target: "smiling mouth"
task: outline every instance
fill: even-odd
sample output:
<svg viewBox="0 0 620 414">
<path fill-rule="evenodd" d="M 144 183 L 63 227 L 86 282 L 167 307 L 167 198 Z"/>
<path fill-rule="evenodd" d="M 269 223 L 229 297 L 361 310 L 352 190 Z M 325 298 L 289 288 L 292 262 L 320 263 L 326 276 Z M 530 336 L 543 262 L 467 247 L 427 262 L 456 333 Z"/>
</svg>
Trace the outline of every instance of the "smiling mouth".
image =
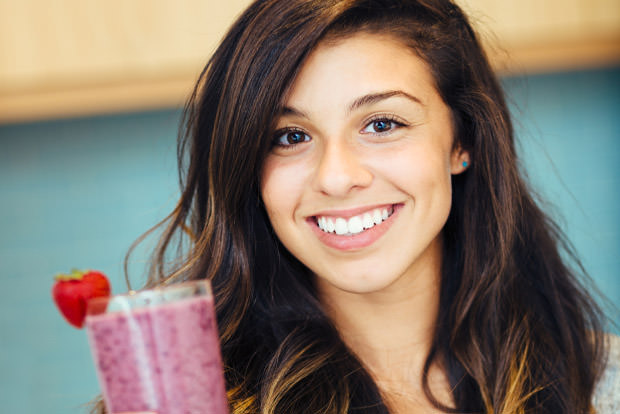
<svg viewBox="0 0 620 414">
<path fill-rule="evenodd" d="M 314 218 L 319 229 L 325 233 L 334 234 L 341 236 L 354 236 L 372 228 L 380 224 L 391 216 L 394 212 L 394 205 L 388 207 L 378 208 L 365 212 L 365 213 L 348 218 L 333 216 L 315 216 Z"/>
</svg>

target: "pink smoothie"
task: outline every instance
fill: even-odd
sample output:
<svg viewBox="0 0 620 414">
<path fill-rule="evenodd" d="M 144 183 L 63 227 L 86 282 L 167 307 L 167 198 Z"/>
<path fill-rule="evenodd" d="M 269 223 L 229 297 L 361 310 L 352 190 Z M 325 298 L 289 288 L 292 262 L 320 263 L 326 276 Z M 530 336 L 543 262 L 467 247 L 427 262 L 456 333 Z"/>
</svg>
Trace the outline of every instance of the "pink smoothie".
<svg viewBox="0 0 620 414">
<path fill-rule="evenodd" d="M 129 411 L 153 411 L 159 414 L 224 414 L 229 412 L 225 390 L 217 330 L 212 296 L 190 298 L 149 308 L 135 309 L 129 314 L 122 312 L 113 312 L 87 317 L 86 322 L 89 339 L 106 405 L 110 413 Z"/>
</svg>

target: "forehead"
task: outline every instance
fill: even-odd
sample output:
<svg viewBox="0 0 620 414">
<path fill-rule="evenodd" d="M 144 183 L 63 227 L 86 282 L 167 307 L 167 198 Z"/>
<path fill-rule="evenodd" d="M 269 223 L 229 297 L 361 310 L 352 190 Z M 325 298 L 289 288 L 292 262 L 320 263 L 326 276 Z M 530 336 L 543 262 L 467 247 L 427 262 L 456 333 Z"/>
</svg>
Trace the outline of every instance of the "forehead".
<svg viewBox="0 0 620 414">
<path fill-rule="evenodd" d="M 407 89 L 423 100 L 436 93 L 435 83 L 427 63 L 410 47 L 397 37 L 387 34 L 359 32 L 345 37 L 332 35 L 320 42 L 304 62 L 289 91 L 284 100 L 287 105 L 299 101 L 307 101 L 319 93 L 328 93 L 333 96 L 340 94 L 349 95 L 387 90 Z"/>
</svg>

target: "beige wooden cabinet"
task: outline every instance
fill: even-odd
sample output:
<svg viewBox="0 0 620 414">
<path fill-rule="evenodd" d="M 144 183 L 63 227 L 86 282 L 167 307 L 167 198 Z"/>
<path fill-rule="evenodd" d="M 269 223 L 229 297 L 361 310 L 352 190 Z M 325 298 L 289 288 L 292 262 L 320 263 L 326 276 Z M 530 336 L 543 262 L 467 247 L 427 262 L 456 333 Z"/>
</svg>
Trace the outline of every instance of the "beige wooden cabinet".
<svg viewBox="0 0 620 414">
<path fill-rule="evenodd" d="M 0 0 L 0 123 L 181 106 L 188 94 L 199 72 L 232 21 L 250 1 L 243 0 Z M 571 69 L 620 63 L 620 0 L 461 0 L 460 4 L 469 11 L 475 24 L 479 27 L 494 63 L 500 72 L 533 72 Z"/>
<path fill-rule="evenodd" d="M 613 65 L 620 63 L 620 0 L 457 0 L 469 13 L 473 22 L 478 26 L 496 67 L 503 72 L 531 73 Z"/>
</svg>

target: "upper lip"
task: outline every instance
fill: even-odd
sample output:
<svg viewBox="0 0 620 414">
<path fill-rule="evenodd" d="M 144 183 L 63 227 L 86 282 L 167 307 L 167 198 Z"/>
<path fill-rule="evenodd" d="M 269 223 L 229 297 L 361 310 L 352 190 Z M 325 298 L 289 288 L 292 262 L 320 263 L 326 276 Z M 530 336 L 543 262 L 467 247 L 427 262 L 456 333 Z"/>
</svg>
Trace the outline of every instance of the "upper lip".
<svg viewBox="0 0 620 414">
<path fill-rule="evenodd" d="M 399 203 L 389 203 L 387 204 L 379 204 L 368 206 L 359 207 L 347 209 L 335 209 L 323 210 L 314 214 L 310 217 L 332 216 L 337 217 L 348 218 L 360 215 L 364 213 L 372 211 L 376 209 L 389 208 Z"/>
</svg>

